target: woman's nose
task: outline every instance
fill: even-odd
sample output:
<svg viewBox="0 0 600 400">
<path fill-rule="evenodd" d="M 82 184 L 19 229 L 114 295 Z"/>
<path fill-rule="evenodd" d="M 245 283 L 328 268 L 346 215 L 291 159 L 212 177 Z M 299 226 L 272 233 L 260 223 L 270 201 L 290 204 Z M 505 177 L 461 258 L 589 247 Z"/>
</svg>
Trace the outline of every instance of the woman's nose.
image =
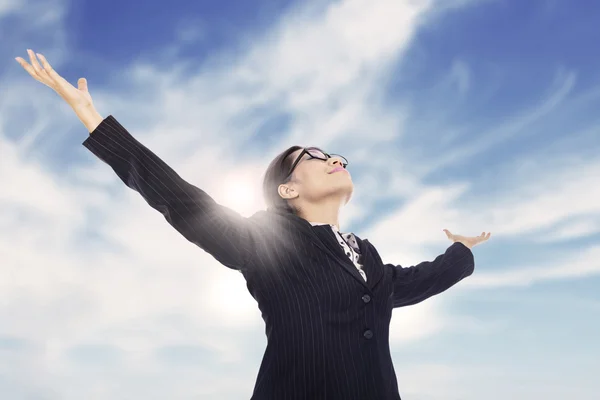
<svg viewBox="0 0 600 400">
<path fill-rule="evenodd" d="M 329 163 L 332 165 L 343 165 L 342 160 L 340 158 L 336 157 L 332 157 L 329 159 Z"/>
</svg>

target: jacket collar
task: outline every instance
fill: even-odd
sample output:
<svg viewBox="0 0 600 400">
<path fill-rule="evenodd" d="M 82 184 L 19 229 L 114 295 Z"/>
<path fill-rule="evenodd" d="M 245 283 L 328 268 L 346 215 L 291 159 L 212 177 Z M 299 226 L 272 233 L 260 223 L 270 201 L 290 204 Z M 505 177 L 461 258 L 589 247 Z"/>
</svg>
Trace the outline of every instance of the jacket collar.
<svg viewBox="0 0 600 400">
<path fill-rule="evenodd" d="M 381 268 L 373 268 L 373 263 L 372 246 L 368 240 L 363 240 L 355 235 L 359 247 L 361 252 L 362 263 L 368 278 L 366 283 L 354 265 L 345 255 L 339 246 L 335 234 L 331 229 L 329 224 L 313 226 L 310 222 L 296 215 L 280 209 L 269 209 L 268 212 L 276 214 L 292 223 L 299 233 L 307 237 L 318 247 L 323 251 L 347 272 L 351 274 L 354 278 L 367 288 L 372 290 L 376 284 L 380 281 L 383 275 Z"/>
</svg>

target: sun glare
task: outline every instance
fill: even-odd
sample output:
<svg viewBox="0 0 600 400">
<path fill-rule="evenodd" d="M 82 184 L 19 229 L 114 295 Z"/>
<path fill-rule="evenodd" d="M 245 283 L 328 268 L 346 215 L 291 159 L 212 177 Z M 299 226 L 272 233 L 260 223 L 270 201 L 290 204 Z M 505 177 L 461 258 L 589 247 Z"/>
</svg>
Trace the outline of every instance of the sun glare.
<svg viewBox="0 0 600 400">
<path fill-rule="evenodd" d="M 259 210 L 262 206 L 257 185 L 248 178 L 236 176 L 237 177 L 224 179 L 221 189 L 220 203 L 236 211 L 245 216 L 249 216 Z"/>
</svg>

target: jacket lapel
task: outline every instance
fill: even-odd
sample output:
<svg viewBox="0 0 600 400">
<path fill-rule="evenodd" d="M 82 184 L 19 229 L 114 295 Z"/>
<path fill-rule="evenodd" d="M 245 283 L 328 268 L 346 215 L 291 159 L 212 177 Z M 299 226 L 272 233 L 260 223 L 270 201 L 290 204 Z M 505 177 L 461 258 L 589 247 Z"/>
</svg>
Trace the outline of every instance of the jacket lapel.
<svg viewBox="0 0 600 400">
<path fill-rule="evenodd" d="M 377 262 L 377 257 L 374 257 L 373 252 L 373 246 L 367 239 L 363 240 L 355 236 L 361 251 L 362 260 L 363 267 L 367 276 L 367 281 L 366 283 L 369 289 L 373 290 L 383 277 L 384 273 L 383 266 Z"/>
<path fill-rule="evenodd" d="M 320 249 L 351 275 L 365 287 L 369 288 L 368 284 L 364 280 L 351 260 L 347 258 L 337 241 L 334 233 L 329 225 L 313 226 L 303 218 L 278 210 L 273 212 L 275 212 L 294 222 L 294 225 L 302 235 L 308 236 L 310 242 Z M 367 274 L 367 281 L 369 281 L 368 272 L 364 272 Z"/>
<path fill-rule="evenodd" d="M 339 241 L 329 225 L 325 225 L 319 226 L 312 227 L 315 235 L 320 239 L 319 241 L 324 244 L 325 249 L 331 256 L 335 258 L 339 265 L 340 265 L 364 286 L 368 288 L 368 286 L 355 265 L 348 257 L 338 242 Z"/>
</svg>

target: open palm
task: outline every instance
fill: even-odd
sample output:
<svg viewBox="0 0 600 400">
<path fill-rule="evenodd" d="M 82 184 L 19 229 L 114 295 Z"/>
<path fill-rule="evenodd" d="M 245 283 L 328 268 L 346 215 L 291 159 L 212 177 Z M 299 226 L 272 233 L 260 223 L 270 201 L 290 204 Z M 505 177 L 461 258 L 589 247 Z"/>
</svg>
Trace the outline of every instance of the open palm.
<svg viewBox="0 0 600 400">
<path fill-rule="evenodd" d="M 444 228 L 444 231 L 449 239 L 454 242 L 459 242 L 463 244 L 470 249 L 474 246 L 488 240 L 492 234 L 489 231 L 486 235 L 486 232 L 482 232 L 482 234 L 478 236 L 472 237 L 467 237 L 465 236 L 452 234 L 451 232 Z"/>
<path fill-rule="evenodd" d="M 31 64 L 27 63 L 23 58 L 17 56 L 16 60 L 34 79 L 44 84 L 52 89 L 74 109 L 89 107 L 93 104 L 91 96 L 88 90 L 86 78 L 79 78 L 77 88 L 72 85 L 54 70 L 42 54 L 36 54 L 31 50 L 27 49 Z M 40 63 L 37 58 L 42 62 Z"/>
</svg>

